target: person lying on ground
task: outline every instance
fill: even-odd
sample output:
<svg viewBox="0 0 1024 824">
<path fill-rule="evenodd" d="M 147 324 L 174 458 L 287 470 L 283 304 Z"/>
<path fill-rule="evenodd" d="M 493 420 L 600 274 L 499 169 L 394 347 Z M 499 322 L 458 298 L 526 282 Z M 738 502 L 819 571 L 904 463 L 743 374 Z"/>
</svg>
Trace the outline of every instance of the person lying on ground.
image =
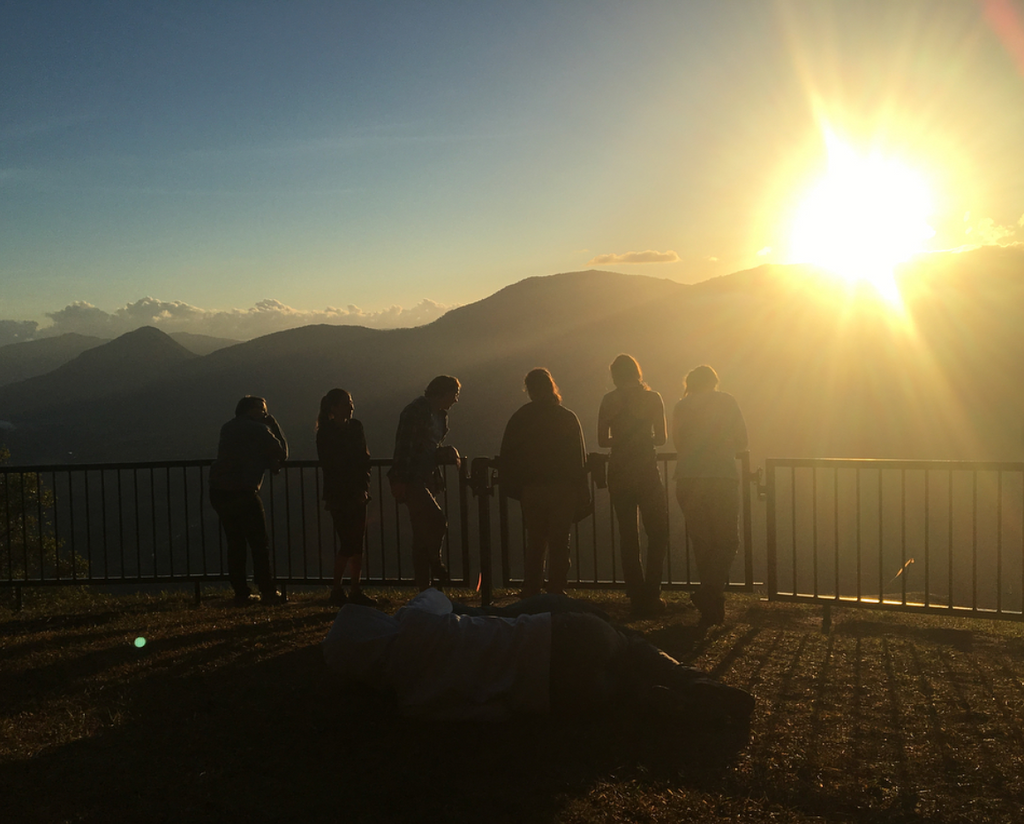
<svg viewBox="0 0 1024 824">
<path fill-rule="evenodd" d="M 683 723 L 747 724 L 755 703 L 751 693 L 724 684 L 700 670 L 679 663 L 637 635 L 628 635 L 566 596 L 541 595 L 512 606 L 508 616 L 465 614 L 475 610 L 455 607 L 441 591 L 425 589 L 392 617 L 375 609 L 348 604 L 341 609 L 322 645 L 325 662 L 344 684 L 393 693 L 403 715 L 425 719 L 498 721 L 516 713 L 548 713 L 559 716 L 599 713 L 631 704 Z"/>
</svg>

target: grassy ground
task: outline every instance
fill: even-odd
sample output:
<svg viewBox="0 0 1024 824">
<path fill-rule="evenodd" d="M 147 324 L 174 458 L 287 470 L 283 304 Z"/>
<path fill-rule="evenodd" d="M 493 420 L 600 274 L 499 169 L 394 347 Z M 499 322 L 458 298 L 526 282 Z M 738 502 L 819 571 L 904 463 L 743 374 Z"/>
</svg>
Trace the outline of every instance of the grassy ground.
<svg viewBox="0 0 1024 824">
<path fill-rule="evenodd" d="M 829 822 L 1006 822 L 1020 820 L 1024 786 L 1024 626 L 839 610 L 826 634 L 817 608 L 763 603 L 753 596 L 730 596 L 727 625 L 702 634 L 680 594 L 662 619 L 631 624 L 668 653 L 754 692 L 758 699 L 749 742 L 654 729 L 623 713 L 576 724 L 535 717 L 497 725 L 418 725 L 396 717 L 381 699 L 343 694 L 323 665 L 318 645 L 334 616 L 323 593 L 295 595 L 285 607 L 237 609 L 219 592 L 196 608 L 184 597 L 106 597 L 29 593 L 24 611 L 0 613 L 0 818 L 8 822 L 121 821 L 172 822 L 654 822 L 658 821 Z M 626 604 L 615 595 L 591 596 L 622 621 Z M 390 592 L 391 609 L 407 595 Z"/>
</svg>

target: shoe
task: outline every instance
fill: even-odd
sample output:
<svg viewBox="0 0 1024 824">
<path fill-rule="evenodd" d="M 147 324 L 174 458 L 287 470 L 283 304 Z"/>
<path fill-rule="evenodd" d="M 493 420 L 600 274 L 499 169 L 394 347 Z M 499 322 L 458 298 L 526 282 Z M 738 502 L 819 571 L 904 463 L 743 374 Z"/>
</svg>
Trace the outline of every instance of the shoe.
<svg viewBox="0 0 1024 824">
<path fill-rule="evenodd" d="M 347 603 L 355 605 L 376 608 L 378 605 L 376 600 L 368 596 L 360 589 L 355 589 L 350 592 L 347 597 Z"/>
<path fill-rule="evenodd" d="M 260 602 L 260 598 L 251 592 L 243 592 L 235 593 L 233 600 L 233 605 L 241 607 L 253 605 Z"/>
<path fill-rule="evenodd" d="M 343 588 L 339 587 L 337 588 L 332 588 L 329 598 L 329 603 L 340 607 L 344 605 L 349 601 Z"/>
<path fill-rule="evenodd" d="M 286 603 L 287 599 L 279 590 L 275 590 L 265 593 L 261 592 L 260 599 L 261 604 L 269 606 L 274 606 Z"/>
</svg>

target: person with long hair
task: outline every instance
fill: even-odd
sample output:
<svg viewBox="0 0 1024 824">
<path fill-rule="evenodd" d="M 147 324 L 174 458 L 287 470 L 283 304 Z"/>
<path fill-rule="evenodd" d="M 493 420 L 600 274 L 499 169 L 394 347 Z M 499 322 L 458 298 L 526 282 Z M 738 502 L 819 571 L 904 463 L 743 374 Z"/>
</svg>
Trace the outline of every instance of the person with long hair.
<svg viewBox="0 0 1024 824">
<path fill-rule="evenodd" d="M 376 602 L 361 590 L 362 557 L 369 497 L 370 458 L 361 421 L 353 418 L 354 404 L 351 395 L 342 388 L 331 389 L 321 400 L 316 425 L 316 447 L 323 475 L 323 497 L 325 509 L 330 513 L 338 546 L 334 559 L 333 580 L 330 602 L 339 606 L 348 603 L 364 606 L 377 606 Z M 347 569 L 351 587 L 347 595 L 342 583 Z"/>
<path fill-rule="evenodd" d="M 499 460 L 500 481 L 508 496 L 520 502 L 527 533 L 523 591 L 522 598 L 538 594 L 544 584 L 545 556 L 548 569 L 546 588 L 548 592 L 564 594 L 570 565 L 569 540 L 572 523 L 578 510 L 590 502 L 586 471 L 586 449 L 581 425 L 576 415 L 561 405 L 561 395 L 548 369 L 534 368 L 525 377 L 524 382 L 530 401 L 514 413 L 507 424 L 502 441 Z"/>
<path fill-rule="evenodd" d="M 619 528 L 621 557 L 627 595 L 631 600 L 634 614 L 639 616 L 659 614 L 666 607 L 660 593 L 664 560 L 668 545 L 668 513 L 663 483 L 657 465 L 656 448 L 667 441 L 666 422 L 662 397 L 644 382 L 639 362 L 628 354 L 620 354 L 609 367 L 615 388 L 602 399 L 598 416 L 598 444 L 610 449 L 608 468 L 608 490 Z M 646 570 L 640 559 L 640 518 L 647 536 Z"/>
<path fill-rule="evenodd" d="M 735 455 L 748 447 L 748 435 L 744 419 L 734 396 L 718 390 L 719 376 L 711 366 L 701 365 L 690 371 L 684 380 L 684 396 L 674 407 L 672 429 L 677 458 L 675 475 L 677 500 L 685 518 L 687 534 L 692 545 L 701 586 L 691 595 L 694 605 L 701 611 L 701 624 L 722 624 L 725 618 L 724 590 L 728 582 L 730 567 L 738 549 L 739 477 Z"/>
</svg>

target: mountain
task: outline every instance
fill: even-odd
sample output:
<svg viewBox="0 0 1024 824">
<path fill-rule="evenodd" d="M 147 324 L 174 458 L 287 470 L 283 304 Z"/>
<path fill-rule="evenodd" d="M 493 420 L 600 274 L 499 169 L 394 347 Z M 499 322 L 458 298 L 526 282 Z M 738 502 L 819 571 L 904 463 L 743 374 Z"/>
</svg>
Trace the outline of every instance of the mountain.
<svg viewBox="0 0 1024 824">
<path fill-rule="evenodd" d="M 50 372 L 79 355 L 86 350 L 105 343 L 106 339 L 72 333 L 59 336 L 15 343 L 0 347 L 0 387 Z"/>
<path fill-rule="evenodd" d="M 73 333 L 68 333 L 58 336 L 11 344 L 0 347 L 0 387 L 49 373 L 78 356 L 83 352 L 109 342 L 107 339 Z M 240 341 L 184 332 L 175 332 L 167 335 L 194 355 L 206 355 L 223 348 L 235 345 Z"/>
<path fill-rule="evenodd" d="M 191 352 L 198 355 L 206 355 L 223 348 L 238 344 L 241 341 L 185 332 L 170 332 L 169 337 Z"/>
<path fill-rule="evenodd" d="M 10 421 L 25 421 L 32 423 L 35 416 L 54 409 L 62 410 L 130 393 L 159 380 L 165 380 L 181 365 L 198 357 L 154 327 L 141 327 L 114 340 L 91 348 L 49 373 L 5 386 L 0 391 L 0 417 Z"/>
<path fill-rule="evenodd" d="M 904 304 L 889 307 L 868 289 L 854 290 L 822 272 L 803 266 L 765 266 L 693 285 L 595 270 L 527 279 L 419 328 L 390 330 L 318 325 L 280 332 L 197 357 L 174 356 L 155 368 L 156 353 L 143 354 L 141 341 L 127 346 L 140 356 L 134 368 L 104 356 L 83 382 L 81 358 L 38 380 L 0 389 L 0 417 L 15 427 L 4 434 L 14 462 L 155 460 L 212 456 L 219 428 L 243 394 L 262 395 L 283 425 L 295 458 L 314 458 L 313 426 L 320 396 L 335 385 L 351 391 L 373 455 L 390 456 L 399 411 L 437 374 L 454 374 L 464 383 L 460 401 L 452 411 L 449 441 L 467 455 L 494 455 L 509 415 L 525 401 L 522 376 L 536 365 L 550 368 L 561 388 L 565 405 L 578 413 L 593 450 L 598 404 L 611 387 L 607 366 L 620 351 L 637 356 L 649 384 L 664 396 L 669 417 L 687 370 L 703 362 L 713 365 L 746 414 L 754 457 L 871 457 L 1017 460 L 1020 456 L 1024 386 L 1015 379 L 1024 364 L 1024 250 L 1009 248 L 923 256 L 899 271 Z"/>
</svg>

